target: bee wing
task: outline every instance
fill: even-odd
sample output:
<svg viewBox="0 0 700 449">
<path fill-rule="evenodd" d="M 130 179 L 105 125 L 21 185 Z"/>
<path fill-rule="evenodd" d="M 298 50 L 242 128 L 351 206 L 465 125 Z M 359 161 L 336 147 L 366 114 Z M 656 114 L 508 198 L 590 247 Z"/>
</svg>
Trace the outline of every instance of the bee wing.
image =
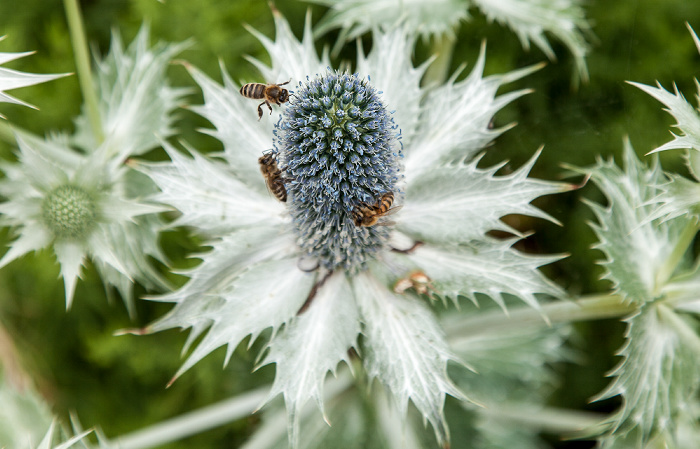
<svg viewBox="0 0 700 449">
<path fill-rule="evenodd" d="M 396 222 L 394 221 L 382 221 L 377 223 L 376 222 L 375 226 L 392 226 L 396 224 Z"/>
<path fill-rule="evenodd" d="M 382 215 L 385 216 L 392 215 L 399 211 L 403 206 L 404 205 L 401 205 L 390 208 L 389 210 Z"/>
</svg>

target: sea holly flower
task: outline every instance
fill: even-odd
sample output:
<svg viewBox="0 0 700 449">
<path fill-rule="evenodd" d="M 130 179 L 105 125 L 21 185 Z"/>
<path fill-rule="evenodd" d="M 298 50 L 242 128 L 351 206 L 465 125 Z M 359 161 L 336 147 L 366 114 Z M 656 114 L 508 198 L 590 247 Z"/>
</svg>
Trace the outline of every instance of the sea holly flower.
<svg viewBox="0 0 700 449">
<path fill-rule="evenodd" d="M 318 25 L 317 33 L 324 33 L 332 29 L 341 28 L 339 43 L 354 39 L 374 28 L 401 21 L 414 33 L 425 38 L 429 37 L 452 36 L 459 23 L 469 18 L 469 8 L 475 6 L 491 21 L 496 21 L 507 26 L 517 34 L 524 48 L 529 49 L 531 42 L 543 51 L 551 61 L 557 59 L 545 33 L 553 35 L 567 47 L 574 57 L 578 73 L 582 80 L 587 80 L 588 76 L 585 58 L 589 50 L 584 34 L 590 29 L 579 0 L 427 0 L 407 2 L 399 0 L 308 0 L 312 2 L 328 6 L 330 10 Z"/>
<path fill-rule="evenodd" d="M 607 258 L 601 263 L 606 269 L 604 277 L 613 283 L 616 293 L 635 308 L 627 319 L 626 342 L 619 352 L 623 359 L 611 374 L 615 378 L 608 388 L 597 397 L 603 399 L 620 395 L 623 401 L 621 409 L 597 430 L 602 447 L 645 447 L 649 441 L 656 440 L 662 448 L 676 446 L 679 436 L 677 424 L 697 406 L 700 339 L 688 314 L 700 312 L 698 294 L 698 268 L 684 272 L 682 268 L 693 264 L 682 263 L 684 254 L 697 232 L 697 226 L 693 218 L 687 215 L 666 219 L 650 219 L 656 207 L 653 200 L 661 193 L 657 186 L 664 184 L 665 176 L 656 162 L 649 169 L 640 162 L 630 144 L 625 142 L 623 171 L 611 161 L 601 161 L 589 170 L 591 179 L 607 197 L 608 206 L 590 203 L 599 221 L 594 227 L 599 241 L 597 247 Z"/>
<path fill-rule="evenodd" d="M 34 106 L 18 99 L 6 93 L 5 91 L 33 85 L 53 80 L 68 75 L 66 74 L 52 74 L 50 75 L 25 73 L 5 68 L 0 67 L 0 102 L 16 104 L 34 108 Z M 33 52 L 12 53 L 0 52 L 0 65 L 32 54 Z M 1 36 L 0 41 L 6 37 Z M 1 113 L 0 118 L 5 118 Z"/>
<path fill-rule="evenodd" d="M 148 257 L 163 261 L 164 257 L 157 245 L 157 235 L 162 225 L 156 213 L 164 209 L 160 206 L 146 203 L 140 199 L 154 189 L 150 180 L 123 164 L 128 157 L 143 154 L 158 144 L 156 134 L 166 136 L 173 133 L 171 111 L 178 106 L 184 91 L 169 87 L 165 80 L 165 71 L 173 55 L 180 51 L 182 45 L 160 45 L 148 49 L 148 29 L 144 27 L 126 52 L 116 36 L 109 55 L 97 64 L 96 89 L 98 93 L 103 140 L 95 136 L 85 116 L 77 120 L 77 132 L 74 136 L 58 135 L 43 139 L 21 132 L 15 133 L 19 149 L 17 163 L 3 163 L 2 168 L 6 176 L 0 183 L 0 192 L 7 200 L 0 205 L 0 223 L 17 229 L 19 237 L 0 261 L 0 267 L 29 252 L 52 246 L 61 267 L 61 274 L 64 280 L 67 306 L 71 305 L 77 280 L 86 256 L 92 259 L 105 284 L 117 288 L 131 312 L 133 305 L 132 285 L 135 280 L 150 288 L 167 288 L 167 284 L 152 266 Z"/>
<path fill-rule="evenodd" d="M 186 67 L 202 89 L 205 104 L 191 108 L 215 125 L 206 132 L 221 141 L 225 151 L 208 158 L 189 147 L 190 158 L 164 143 L 172 162 L 137 164 L 162 190 L 153 198 L 182 212 L 173 224 L 189 226 L 207 238 L 211 250 L 200 255 L 201 264 L 187 272 L 191 279 L 180 289 L 155 299 L 177 303 L 167 315 L 139 332 L 153 332 L 177 327 L 192 328 L 187 346 L 200 339 L 175 378 L 219 346 L 228 345 L 226 359 L 248 334 L 252 341 L 270 327 L 273 332 L 261 364 L 276 364 L 276 376 L 269 396 L 284 395 L 289 415 L 291 446 L 298 446 L 300 414 L 310 398 L 323 410 L 324 381 L 328 372 L 336 372 L 341 361 L 356 367 L 358 353 L 367 376 L 382 383 L 404 414 L 410 400 L 434 429 L 441 445 L 450 438 L 442 410 L 446 394 L 465 399 L 447 375 L 448 361 L 461 362 L 449 347 L 435 314 L 413 288 L 397 294 L 392 285 L 416 269 L 428 276 L 436 294 L 457 302 L 460 295 L 476 300 L 475 293 L 484 293 L 503 305 L 502 295 L 512 295 L 537 308 L 536 294 L 562 295 L 562 291 L 540 274 L 537 268 L 558 258 L 523 255 L 511 247 L 516 238 L 503 241 L 485 235 L 495 229 L 521 235 L 498 219 L 513 213 L 549 218 L 529 204 L 534 198 L 571 189 L 568 185 L 526 178 L 535 158 L 508 176 L 495 176 L 499 167 L 479 168 L 477 154 L 504 130 L 488 127 L 495 112 L 528 91 L 520 90 L 496 98 L 497 88 L 531 73 L 536 67 L 484 78 L 485 48 L 468 78 L 428 89 L 419 87 L 426 65 L 415 68 L 411 63 L 413 40 L 404 28 L 375 33 L 371 54 L 358 53 L 357 74 L 337 72 L 314 51 L 309 17 L 301 43 L 293 36 L 287 22 L 274 10 L 277 34 L 274 42 L 254 31 L 270 54 L 271 67 L 253 59 L 266 82 L 277 83 L 292 78 L 292 98 L 258 122 L 255 102 L 239 94 L 239 87 L 225 71 L 223 87 L 190 65 Z M 284 203 L 268 192 L 257 162 L 263 154 L 275 155 L 288 196 Z M 397 206 L 403 209 L 368 226 L 361 224 L 367 216 Z"/>
</svg>

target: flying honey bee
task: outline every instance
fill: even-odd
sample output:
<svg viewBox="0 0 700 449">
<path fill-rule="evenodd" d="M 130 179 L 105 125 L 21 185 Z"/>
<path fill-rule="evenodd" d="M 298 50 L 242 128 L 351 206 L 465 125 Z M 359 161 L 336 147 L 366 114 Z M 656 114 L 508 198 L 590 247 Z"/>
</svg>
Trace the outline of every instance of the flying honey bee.
<svg viewBox="0 0 700 449">
<path fill-rule="evenodd" d="M 272 111 L 271 102 L 276 104 L 279 106 L 289 100 L 289 93 L 287 89 L 280 87 L 289 83 L 291 80 L 284 83 L 278 84 L 249 83 L 242 86 L 240 90 L 241 95 L 247 98 L 254 99 L 263 99 L 264 101 L 257 108 L 259 119 L 260 120 L 262 116 L 262 105 L 266 104 L 269 109 L 271 115 Z"/>
<path fill-rule="evenodd" d="M 286 202 L 287 198 L 287 193 L 284 180 L 281 175 L 281 171 L 278 167 L 274 153 L 269 152 L 259 158 L 259 163 L 261 172 L 265 180 L 268 189 L 280 202 Z"/>
<path fill-rule="evenodd" d="M 396 294 L 403 294 L 408 289 L 412 288 L 419 294 L 428 294 L 432 299 L 434 291 L 431 280 L 424 272 L 416 270 L 412 272 L 407 276 L 398 280 L 395 284 L 393 289 Z"/>
<path fill-rule="evenodd" d="M 388 192 L 383 194 L 379 201 L 375 205 L 370 205 L 366 203 L 362 203 L 353 209 L 352 214 L 354 224 L 359 227 L 361 226 L 368 227 L 376 225 L 388 226 L 396 223 L 389 221 L 378 223 L 379 219 L 384 216 L 390 215 L 396 213 L 402 206 L 391 207 L 393 203 L 394 197 L 393 192 Z"/>
</svg>

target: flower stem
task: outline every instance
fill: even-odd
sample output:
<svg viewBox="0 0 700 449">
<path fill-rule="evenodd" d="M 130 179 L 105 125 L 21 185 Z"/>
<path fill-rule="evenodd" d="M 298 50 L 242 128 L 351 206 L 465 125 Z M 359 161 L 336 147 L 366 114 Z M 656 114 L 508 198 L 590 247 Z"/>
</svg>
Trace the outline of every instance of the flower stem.
<svg viewBox="0 0 700 449">
<path fill-rule="evenodd" d="M 85 104 L 89 122 L 95 139 L 98 144 L 104 140 L 98 106 L 98 100 L 93 82 L 88 48 L 83 24 L 82 15 L 78 4 L 78 0 L 63 0 L 75 58 L 78 77 Z"/>
<path fill-rule="evenodd" d="M 451 61 L 456 39 L 454 35 L 448 32 L 434 38 L 432 45 L 431 51 L 435 58 L 427 69 L 423 79 L 423 85 L 434 83 L 441 84 L 446 80 Z"/>
<path fill-rule="evenodd" d="M 656 278 L 656 290 L 659 291 L 663 288 L 668 281 L 679 264 L 698 231 L 699 227 L 697 221 L 692 221 L 688 223 L 678 239 L 672 251 L 665 262 L 657 273 Z"/>
<path fill-rule="evenodd" d="M 545 304 L 538 310 L 525 306 L 510 311 L 506 314 L 499 310 L 473 315 L 466 318 L 459 318 L 445 323 L 444 328 L 449 338 L 451 345 L 457 345 L 460 341 L 485 332 L 497 332 L 508 329 L 534 327 L 547 327 L 551 323 L 568 322 L 618 317 L 627 315 L 635 311 L 636 307 L 630 304 L 625 304 L 619 295 L 608 294 L 587 297 L 572 301 L 558 301 Z"/>
<path fill-rule="evenodd" d="M 589 428 L 601 423 L 606 416 L 601 414 L 550 407 L 540 406 L 509 404 L 502 404 L 501 406 L 491 405 L 487 407 L 474 407 L 465 403 L 464 407 L 470 410 L 474 410 L 482 414 L 512 421 L 542 431 L 557 434 L 572 432 L 578 432 L 584 429 Z"/>
<path fill-rule="evenodd" d="M 124 449 L 142 449 L 156 447 L 230 422 L 247 416 L 254 412 L 267 397 L 269 388 L 265 387 L 218 403 L 177 417 L 115 439 L 106 443 L 105 447 Z"/>
</svg>

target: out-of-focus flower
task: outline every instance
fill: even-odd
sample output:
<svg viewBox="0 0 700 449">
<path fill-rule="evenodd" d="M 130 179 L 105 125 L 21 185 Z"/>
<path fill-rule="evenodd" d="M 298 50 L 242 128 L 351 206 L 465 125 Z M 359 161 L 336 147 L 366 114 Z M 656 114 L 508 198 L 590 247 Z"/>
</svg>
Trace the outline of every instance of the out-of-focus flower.
<svg viewBox="0 0 700 449">
<path fill-rule="evenodd" d="M 153 191 L 153 186 L 149 179 L 123 164 L 128 157 L 142 154 L 159 144 L 156 135 L 166 136 L 173 133 L 171 112 L 179 104 L 184 91 L 170 88 L 165 80 L 165 71 L 172 56 L 182 49 L 182 45 L 160 45 L 148 49 L 148 27 L 144 27 L 131 45 L 125 52 L 118 37 L 114 39 L 110 54 L 97 65 L 96 88 L 98 93 L 103 142 L 94 137 L 84 116 L 77 120 L 77 131 L 74 136 L 58 135 L 43 139 L 21 132 L 15 133 L 19 148 L 18 162 L 1 164 L 6 177 L 0 183 L 0 192 L 7 200 L 0 205 L 0 224 L 18 229 L 19 237 L 0 261 L 0 267 L 29 252 L 52 246 L 60 264 L 65 286 L 67 307 L 71 305 L 77 280 L 86 257 L 92 258 L 104 282 L 117 288 L 131 312 L 133 305 L 132 284 L 135 280 L 150 288 L 166 288 L 167 284 L 152 266 L 148 257 L 165 260 L 157 245 L 157 236 L 162 224 L 156 214 L 162 207 L 143 202 L 141 198 Z"/>
<path fill-rule="evenodd" d="M 585 81 L 588 77 L 585 58 L 589 48 L 584 35 L 590 28 L 585 18 L 585 13 L 578 0 L 421 0 L 408 2 L 400 0 L 308 0 L 314 3 L 322 4 L 331 8 L 328 14 L 319 24 L 316 32 L 323 33 L 331 29 L 340 28 L 339 44 L 357 37 L 375 28 L 399 22 L 405 22 L 406 26 L 412 33 L 426 37 L 447 35 L 452 36 L 459 23 L 469 17 L 468 9 L 474 5 L 481 10 L 489 20 L 501 23 L 512 29 L 518 36 L 526 50 L 532 42 L 544 52 L 550 60 L 557 60 L 545 33 L 553 35 L 567 47 L 574 57 L 578 76 Z"/>
<path fill-rule="evenodd" d="M 475 293 L 484 293 L 503 305 L 502 294 L 515 296 L 537 308 L 537 293 L 560 295 L 561 291 L 536 269 L 558 258 L 525 255 L 511 248 L 516 238 L 503 241 L 487 236 L 488 231 L 499 230 L 521 235 L 499 219 L 511 213 L 549 217 L 528 203 L 540 196 L 569 190 L 572 186 L 526 178 L 535 158 L 508 176 L 494 176 L 500 167 L 478 168 L 478 153 L 505 129 L 488 128 L 495 112 L 528 91 L 520 90 L 496 98 L 497 88 L 537 70 L 533 67 L 498 76 L 482 77 L 485 48 L 470 75 L 462 81 L 451 79 L 442 86 L 424 90 L 419 83 L 425 67 L 414 68 L 410 62 L 413 40 L 404 28 L 375 34 L 371 55 L 359 54 L 355 75 L 333 71 L 325 57 L 319 60 L 313 47 L 309 17 L 302 42 L 295 40 L 286 21 L 275 11 L 276 41 L 255 33 L 271 55 L 271 67 L 253 60 L 269 84 L 292 80 L 293 92 L 289 103 L 258 121 L 255 100 L 245 98 L 225 71 L 223 87 L 193 67 L 187 68 L 204 92 L 204 104 L 193 108 L 216 127 L 208 132 L 224 144 L 224 152 L 208 159 L 191 149 L 192 159 L 165 145 L 173 162 L 138 164 L 163 191 L 154 198 L 182 212 L 174 224 L 192 227 L 208 238 L 211 251 L 201 254 L 202 263 L 188 272 L 190 279 L 181 289 L 156 299 L 177 304 L 172 311 L 143 331 L 154 332 L 176 327 L 191 328 L 188 346 L 205 333 L 175 378 L 221 345 L 228 345 L 227 359 L 248 334 L 253 342 L 267 328 L 273 331 L 263 364 L 276 363 L 276 376 L 269 397 L 283 394 L 289 415 L 292 447 L 298 444 L 298 425 L 301 408 L 312 397 L 323 411 L 323 387 L 326 374 L 359 354 L 369 379 L 377 378 L 394 397 L 402 414 L 411 400 L 443 444 L 449 436 L 442 412 L 446 394 L 465 399 L 447 376 L 447 363 L 458 358 L 450 349 L 434 314 L 413 287 L 396 294 L 392 285 L 417 269 L 426 275 L 435 295 L 457 302 L 460 295 L 476 301 Z M 283 204 L 268 192 L 257 160 L 272 149 L 289 199 Z M 399 212 L 366 227 L 360 223 L 376 209 L 404 206 Z"/>
<path fill-rule="evenodd" d="M 633 82 L 629 82 L 667 106 L 666 110 L 678 121 L 674 126 L 680 130 L 679 136 L 673 133 L 674 139 L 657 148 L 652 152 L 657 152 L 675 149 L 686 149 L 686 162 L 694 181 L 675 174 L 668 174 L 670 182 L 663 181 L 663 185 L 657 186 L 666 194 L 658 196 L 654 201 L 659 204 L 654 213 L 650 215 L 649 220 L 662 217 L 667 220 L 680 216 L 689 214 L 697 218 L 700 218 L 700 182 L 700 153 L 700 112 L 690 104 L 674 85 L 674 94 L 663 88 L 660 84 L 656 87 Z M 700 40 L 691 27 L 687 25 L 697 48 L 700 53 Z M 700 84 L 696 81 L 698 92 L 695 99 L 700 99 Z"/>
<path fill-rule="evenodd" d="M 638 447 L 668 447 L 677 443 L 681 435 L 691 429 L 681 417 L 698 406 L 697 397 L 698 387 L 697 374 L 700 369 L 697 354 L 699 340 L 692 315 L 700 312 L 698 293 L 700 274 L 697 263 L 680 262 L 697 233 L 697 221 L 687 214 L 669 218 L 653 218 L 659 197 L 664 195 L 658 188 L 667 182 L 657 159 L 649 169 L 640 161 L 630 143 L 626 140 L 623 155 L 624 169 L 620 169 L 611 161 L 600 161 L 594 166 L 585 170 L 591 174 L 591 179 L 606 196 L 607 205 L 589 202 L 599 222 L 592 226 L 600 242 L 595 246 L 606 255 L 601 264 L 605 269 L 603 277 L 612 282 L 616 293 L 627 303 L 634 306 L 634 311 L 625 320 L 627 324 L 626 341 L 617 353 L 623 358 L 610 375 L 614 378 L 598 399 L 607 399 L 618 395 L 623 399 L 619 410 L 591 431 L 590 435 L 598 436 L 601 448 Z"/>
<path fill-rule="evenodd" d="M 25 73 L 5 68 L 0 68 L 0 102 L 17 104 L 34 108 L 34 106 L 18 99 L 6 93 L 5 91 L 33 85 L 53 80 L 68 75 L 66 74 L 35 74 Z M 14 60 L 33 54 L 33 52 L 12 53 L 0 52 L 0 65 L 8 62 Z M 6 37 L 1 36 L 0 41 Z M 5 118 L 1 113 L 0 118 Z"/>
</svg>

